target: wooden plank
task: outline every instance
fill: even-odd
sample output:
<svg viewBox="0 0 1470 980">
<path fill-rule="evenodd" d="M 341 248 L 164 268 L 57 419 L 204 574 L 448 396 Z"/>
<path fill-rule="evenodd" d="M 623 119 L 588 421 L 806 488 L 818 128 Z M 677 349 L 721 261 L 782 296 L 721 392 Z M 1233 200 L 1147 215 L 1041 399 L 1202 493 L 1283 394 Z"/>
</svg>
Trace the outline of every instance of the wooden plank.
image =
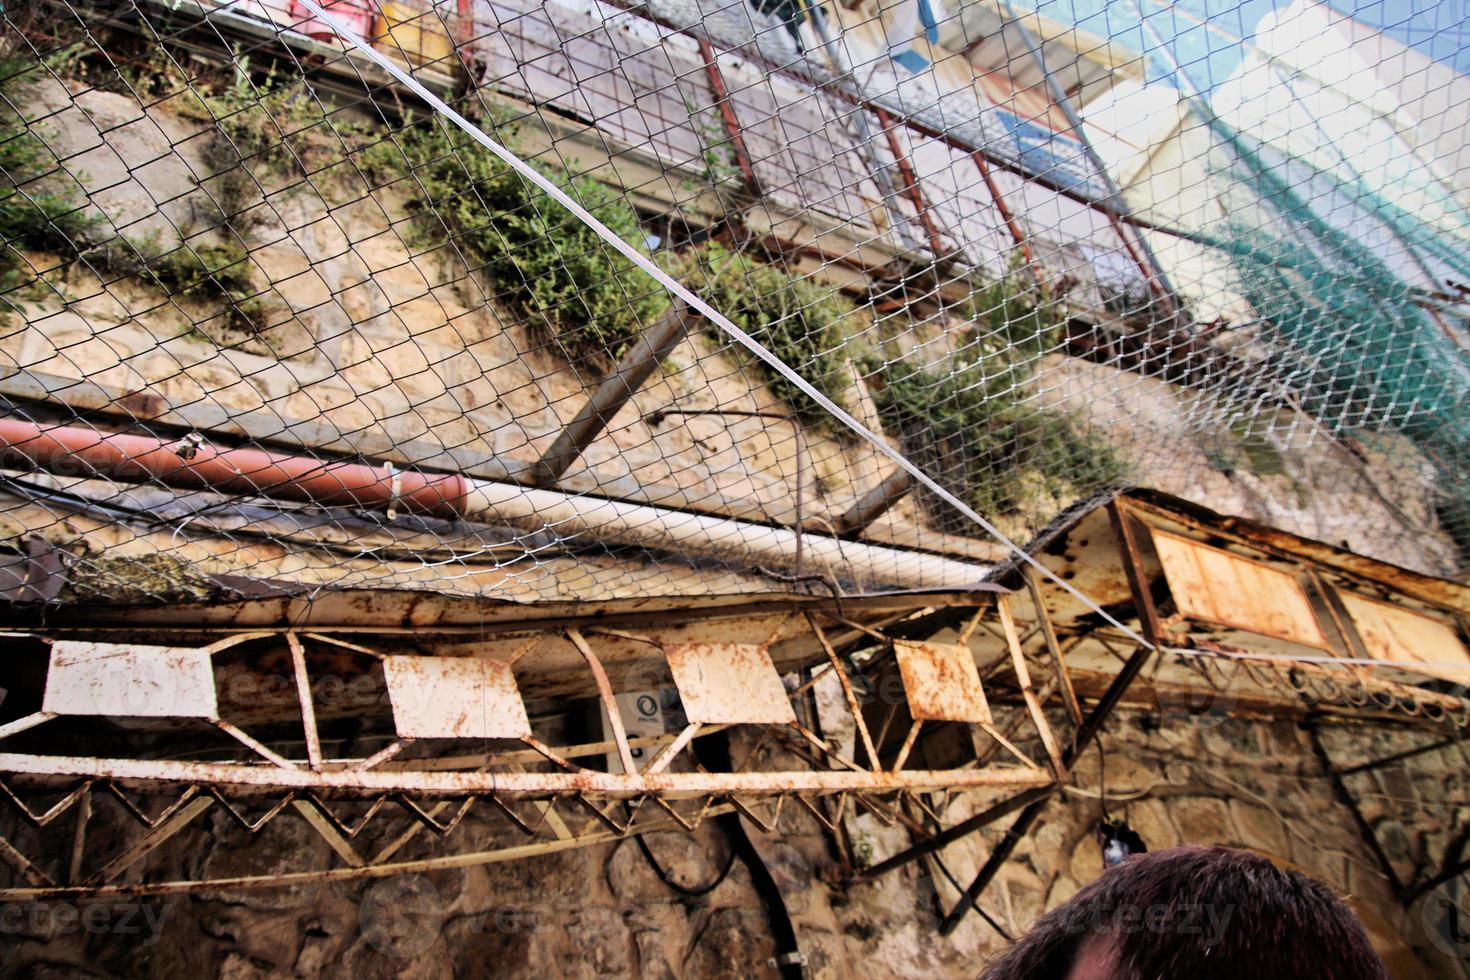
<svg viewBox="0 0 1470 980">
<path fill-rule="evenodd" d="M 1187 617 L 1239 629 L 1324 650 L 1331 649 L 1306 592 L 1294 574 L 1158 529 L 1152 529 L 1152 540 L 1178 610 Z"/>
</svg>

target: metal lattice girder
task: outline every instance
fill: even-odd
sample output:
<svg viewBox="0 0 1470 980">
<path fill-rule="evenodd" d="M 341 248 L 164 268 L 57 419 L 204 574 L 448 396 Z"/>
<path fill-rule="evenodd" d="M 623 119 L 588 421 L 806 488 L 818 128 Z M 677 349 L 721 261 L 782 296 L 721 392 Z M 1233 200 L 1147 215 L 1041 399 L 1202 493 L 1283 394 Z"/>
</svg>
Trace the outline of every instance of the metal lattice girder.
<svg viewBox="0 0 1470 980">
<path fill-rule="evenodd" d="M 78 672 L 77 641 L 55 640 L 48 662 L 63 667 L 48 680 L 92 680 L 104 696 L 99 713 L 126 723 L 128 735 L 113 746 L 146 745 L 167 724 L 169 753 L 47 754 L 36 733 L 79 723 L 81 716 L 54 710 L 35 712 L 0 729 L 0 771 L 9 801 L 41 829 L 78 804 L 84 807 L 63 871 L 10 841 L 4 854 L 25 888 L 98 888 L 171 840 L 215 803 L 254 840 L 263 827 L 284 816 L 304 821 L 348 872 L 368 874 L 399 865 L 393 855 L 425 829 L 453 851 L 456 830 L 468 814 L 499 815 L 516 831 L 549 836 L 552 849 L 637 831 L 639 812 L 661 812 L 688 830 L 721 801 L 765 825 L 775 826 L 757 805 L 791 799 L 830 826 L 821 797 L 832 797 L 838 815 L 851 804 L 892 822 L 903 810 L 892 801 L 922 791 L 1024 791 L 1055 786 L 1055 774 L 1037 766 L 989 720 L 987 697 L 968 645 L 890 642 L 882 628 L 948 606 L 964 613 L 966 639 L 981 621 L 997 616 L 997 595 L 987 590 L 964 598 L 935 594 L 830 600 L 800 597 L 646 617 L 643 602 L 603 607 L 594 618 L 522 616 L 463 630 L 450 618 L 412 628 L 378 595 L 370 612 L 348 602 L 347 624 L 322 620 L 333 603 L 321 596 L 310 607 L 317 619 L 282 628 L 261 621 L 269 601 L 212 625 L 181 609 L 177 631 L 199 645 L 185 648 L 91 639 L 83 650 L 109 664 L 152 657 L 139 676 L 182 670 L 189 701 L 173 704 L 144 698 L 133 715 L 107 672 Z M 565 745 L 542 715 L 528 716 L 521 692 L 596 693 L 611 720 L 620 721 L 615 692 L 652 669 L 679 692 L 686 720 L 676 730 L 634 738 L 616 723 L 607 742 Z M 865 725 L 863 704 L 877 689 L 850 656 L 856 648 L 893 652 L 906 667 L 903 694 L 912 723 L 901 745 L 877 746 Z M 924 720 L 973 723 L 975 747 L 990 742 L 1019 761 L 933 768 L 913 764 Z M 842 683 L 855 755 L 803 724 L 812 685 L 832 676 Z M 99 852 L 84 830 L 101 787 L 143 826 L 143 834 L 117 850 Z M 710 770 L 690 757 L 697 740 L 744 728 L 778 750 L 753 753 L 730 771 Z M 212 728 L 233 737 L 233 758 L 193 759 L 197 746 L 220 746 Z M 147 818 L 130 796 L 178 797 L 160 816 Z M 78 624 L 92 635 L 125 634 L 138 629 L 131 613 L 109 627 Z M 36 814 L 22 801 L 60 790 L 70 795 Z M 369 735 L 344 744 L 337 722 L 348 717 Z M 604 772 L 590 766 L 608 752 L 619 753 L 623 772 Z M 276 671 L 275 683 L 257 682 L 262 670 Z M 409 636 L 419 654 L 398 653 Z M 149 634 L 170 633 L 172 627 L 154 623 Z M 648 750 L 640 769 L 633 748 Z M 945 689 L 955 675 L 963 688 Z"/>
</svg>

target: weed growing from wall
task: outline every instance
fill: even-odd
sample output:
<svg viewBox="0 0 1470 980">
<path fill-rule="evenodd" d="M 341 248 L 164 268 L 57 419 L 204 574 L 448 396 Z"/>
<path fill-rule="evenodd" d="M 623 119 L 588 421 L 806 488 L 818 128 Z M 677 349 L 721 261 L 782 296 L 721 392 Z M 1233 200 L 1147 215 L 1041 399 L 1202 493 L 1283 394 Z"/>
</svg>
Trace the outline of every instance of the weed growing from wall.
<svg viewBox="0 0 1470 980">
<path fill-rule="evenodd" d="M 12 52 L 0 53 L 0 308 L 13 308 L 11 296 L 34 281 L 33 267 L 21 250 L 54 252 L 68 259 L 91 232 L 95 220 L 86 210 L 86 202 L 72 189 L 70 178 L 59 172 L 59 164 L 44 140 L 44 134 L 28 124 L 22 113 L 34 85 L 44 76 L 36 63 Z"/>
<path fill-rule="evenodd" d="M 1061 498 L 1076 490 L 1084 493 L 1120 481 L 1126 470 L 1116 453 L 1072 418 L 1045 411 L 1035 405 L 1031 381 L 1043 353 L 1053 347 L 1063 325 L 1057 305 L 1011 276 L 975 291 L 950 313 L 970 322 L 967 341 L 939 368 L 923 369 L 903 359 L 871 366 L 870 384 L 885 430 L 900 440 L 905 454 L 946 488 L 983 515 L 997 516 L 1024 512 L 1041 491 Z M 924 491 L 919 494 L 934 526 L 952 533 L 973 532 L 970 521 Z"/>
<path fill-rule="evenodd" d="M 421 224 L 430 246 L 452 245 L 491 279 L 498 296 L 544 342 L 558 347 L 568 360 L 606 368 L 668 305 L 664 290 L 607 245 L 592 230 L 478 144 L 436 120 L 402 130 L 395 142 L 377 142 L 360 152 L 359 166 L 375 180 L 392 184 L 411 196 L 410 208 L 426 215 Z M 590 177 L 573 176 L 563 169 L 537 162 L 536 167 L 623 239 L 637 244 L 644 241 L 638 215 L 624 197 Z"/>
<path fill-rule="evenodd" d="M 852 382 L 849 356 L 856 308 L 832 289 L 796 276 L 784 269 L 710 242 L 680 257 L 673 273 L 738 327 L 763 344 L 823 394 L 843 408 L 848 409 Z M 742 355 L 747 364 L 758 369 L 773 392 L 788 404 L 804 424 L 829 428 L 832 422 L 827 412 L 784 377 L 766 369 L 764 363 Z"/>
</svg>

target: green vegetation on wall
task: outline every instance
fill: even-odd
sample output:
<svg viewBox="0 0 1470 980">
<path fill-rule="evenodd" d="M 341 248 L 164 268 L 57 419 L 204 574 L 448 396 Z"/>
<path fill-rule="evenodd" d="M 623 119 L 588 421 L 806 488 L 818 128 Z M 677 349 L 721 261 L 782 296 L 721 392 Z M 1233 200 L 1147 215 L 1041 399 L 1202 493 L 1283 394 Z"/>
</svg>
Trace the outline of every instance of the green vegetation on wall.
<svg viewBox="0 0 1470 980">
<path fill-rule="evenodd" d="M 763 344 L 825 396 L 846 409 L 852 382 L 850 353 L 856 307 L 832 289 L 793 275 L 785 269 L 711 242 L 680 256 L 673 273 L 738 327 Z M 831 416 L 795 385 L 737 347 L 736 351 L 747 365 L 757 365 L 770 389 L 790 406 L 805 425 L 830 426 Z M 721 341 L 728 339 L 712 325 L 711 329 Z"/>
<path fill-rule="evenodd" d="M 90 233 L 94 221 L 85 208 L 87 203 L 69 189 L 66 177 L 54 176 L 60 167 L 40 132 L 30 125 L 21 113 L 35 84 L 44 77 L 40 64 L 9 51 L 0 55 L 0 307 L 13 308 L 16 291 L 33 282 L 35 270 L 20 250 L 51 251 L 69 258 Z"/>
<path fill-rule="evenodd" d="M 135 278 L 172 297 L 220 304 L 236 326 L 259 329 L 265 317 L 249 254 L 251 232 L 262 198 L 298 185 L 356 200 L 366 186 L 405 217 L 398 226 L 415 249 L 452 251 L 485 276 L 496 297 L 544 343 L 572 362 L 603 371 L 668 305 L 662 288 L 499 158 L 437 117 L 391 129 L 343 117 L 306 88 L 241 71 L 221 85 L 192 85 L 174 110 L 205 124 L 203 192 L 187 245 L 120 238 L 92 245 L 83 207 L 65 194 L 31 192 L 37 177 L 56 168 L 42 141 L 12 110 L 0 114 L 0 167 L 9 181 L 0 190 L 0 233 L 10 245 L 0 263 L 0 285 L 14 288 L 25 249 L 80 252 L 92 267 Z M 914 460 L 987 515 L 1015 513 L 1048 492 L 1059 497 L 1115 481 L 1123 474 L 1119 459 L 1073 419 L 1037 408 L 1032 379 L 1042 352 L 1054 348 L 1060 327 L 1056 304 L 1015 271 L 1003 280 L 977 289 L 948 314 L 971 324 L 956 354 L 927 369 L 902 358 L 872 368 L 868 383 L 885 427 Z M 831 400 L 854 411 L 854 363 L 864 364 L 868 311 L 830 286 L 804 277 L 782 262 L 709 242 L 662 259 L 672 272 Z M 627 195 L 543 156 L 533 165 L 624 239 L 642 247 L 646 236 Z M 832 418 L 794 385 L 736 346 L 730 350 L 809 426 L 832 430 Z M 524 156 L 528 155 L 508 119 L 490 120 L 496 136 Z M 965 529 L 964 521 L 931 506 L 937 525 Z M 20 76 L 24 63 L 0 64 L 0 76 Z M 16 102 L 22 89 L 0 78 L 0 90 Z"/>
<path fill-rule="evenodd" d="M 1056 305 L 1033 289 L 1017 286 L 1015 275 L 979 290 L 953 312 L 971 322 L 969 341 L 938 370 L 921 368 L 902 360 L 874 366 L 869 383 L 886 431 L 899 439 L 906 455 L 944 487 L 983 515 L 997 516 L 1022 512 L 1041 489 L 1057 497 L 1092 491 L 1121 480 L 1126 468 L 1115 452 L 1072 418 L 1038 408 L 1031 381 L 1043 353 L 1054 346 L 1062 325 Z M 962 534 L 974 530 L 968 519 L 926 492 L 920 492 L 931 521 L 941 529 Z"/>
<path fill-rule="evenodd" d="M 501 300 L 545 342 L 557 345 L 568 359 L 605 367 L 668 306 L 665 291 L 602 241 L 594 231 L 480 145 L 437 119 L 403 129 L 393 140 L 376 142 L 359 153 L 359 165 L 374 180 L 407 191 L 429 247 L 451 245 L 490 277 Z M 537 163 L 536 168 L 622 238 L 638 245 L 644 238 L 636 211 L 622 196 L 590 177 L 569 175 L 565 169 Z"/>
</svg>

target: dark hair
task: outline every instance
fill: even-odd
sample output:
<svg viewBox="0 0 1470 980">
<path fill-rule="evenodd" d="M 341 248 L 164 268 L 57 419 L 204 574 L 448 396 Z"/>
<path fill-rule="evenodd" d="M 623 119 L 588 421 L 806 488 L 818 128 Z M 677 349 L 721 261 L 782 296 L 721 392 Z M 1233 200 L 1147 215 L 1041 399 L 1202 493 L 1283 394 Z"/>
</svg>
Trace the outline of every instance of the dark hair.
<svg viewBox="0 0 1470 980">
<path fill-rule="evenodd" d="M 1301 872 L 1283 869 L 1253 852 L 1223 847 L 1186 846 L 1135 856 L 1108 870 L 1064 904 L 1040 917 L 1029 932 L 986 970 L 981 980 L 1065 980 L 1082 947 L 1093 938 L 1109 945 L 1120 979 L 1135 980 L 1387 980 L 1388 975 L 1358 918 L 1327 885 Z"/>
</svg>

